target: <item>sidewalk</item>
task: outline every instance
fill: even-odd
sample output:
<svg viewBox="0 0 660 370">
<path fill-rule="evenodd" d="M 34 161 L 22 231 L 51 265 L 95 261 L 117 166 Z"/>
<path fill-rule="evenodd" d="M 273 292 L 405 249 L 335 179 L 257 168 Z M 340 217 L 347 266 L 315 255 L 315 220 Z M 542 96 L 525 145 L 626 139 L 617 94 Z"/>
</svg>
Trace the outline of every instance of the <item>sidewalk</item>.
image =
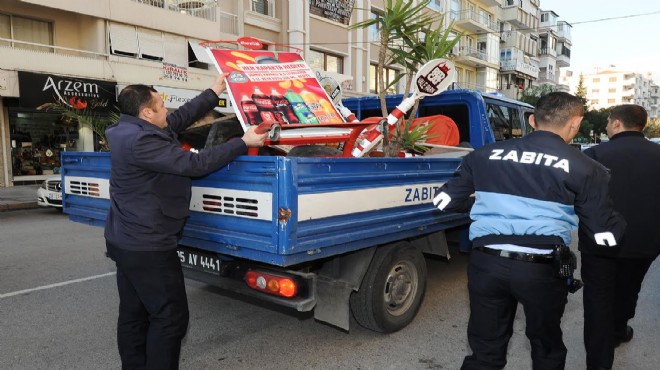
<svg viewBox="0 0 660 370">
<path fill-rule="evenodd" d="M 37 208 L 37 190 L 40 185 L 19 185 L 21 186 L 4 187 L 0 187 L 0 212 L 23 209 Z"/>
</svg>

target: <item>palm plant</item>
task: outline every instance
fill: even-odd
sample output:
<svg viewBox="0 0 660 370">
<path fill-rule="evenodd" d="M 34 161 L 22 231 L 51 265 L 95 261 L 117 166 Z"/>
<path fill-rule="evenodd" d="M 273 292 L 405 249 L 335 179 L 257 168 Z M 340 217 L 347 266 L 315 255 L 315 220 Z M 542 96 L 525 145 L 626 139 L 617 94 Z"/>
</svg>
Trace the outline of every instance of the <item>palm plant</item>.
<svg viewBox="0 0 660 370">
<path fill-rule="evenodd" d="M 119 118 L 119 114 L 117 110 L 111 110 L 107 116 L 98 113 L 88 108 L 78 109 L 61 101 L 59 101 L 52 103 L 46 103 L 36 108 L 39 110 L 51 110 L 59 113 L 67 122 L 76 122 L 91 129 L 99 138 L 100 151 L 109 151 L 110 149 L 105 133 L 105 129 L 111 124 L 117 122 Z"/>
<path fill-rule="evenodd" d="M 414 5 L 408 0 L 386 0 L 385 12 L 380 16 L 355 24 L 350 28 L 366 28 L 377 24 L 379 31 L 379 42 L 380 46 L 377 70 L 377 75 L 379 98 L 383 117 L 388 115 L 385 98 L 387 89 L 395 84 L 405 76 L 406 80 L 404 96 L 409 96 L 414 76 L 420 66 L 433 59 L 445 58 L 459 41 L 462 34 L 451 39 L 453 22 L 449 27 L 443 27 L 442 17 L 436 24 L 436 18 L 425 9 L 431 0 L 424 0 Z M 418 152 L 424 152 L 426 148 L 417 144 L 427 138 L 428 125 L 417 125 L 411 129 L 412 120 L 416 115 L 417 103 L 408 118 L 402 126 L 398 121 L 390 144 L 386 134 L 383 143 L 385 148 L 391 145 L 403 149 Z M 406 73 L 400 75 L 386 87 L 384 81 L 384 67 L 391 64 L 398 64 L 405 67 Z M 385 150 L 386 154 L 393 150 Z"/>
</svg>

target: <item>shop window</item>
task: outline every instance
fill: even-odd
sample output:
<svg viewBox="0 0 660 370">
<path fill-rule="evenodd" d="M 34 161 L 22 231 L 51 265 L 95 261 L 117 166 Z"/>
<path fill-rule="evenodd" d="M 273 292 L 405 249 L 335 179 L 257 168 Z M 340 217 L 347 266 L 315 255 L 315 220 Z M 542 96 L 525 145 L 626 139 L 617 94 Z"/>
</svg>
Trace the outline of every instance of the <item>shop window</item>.
<svg viewBox="0 0 660 370">
<path fill-rule="evenodd" d="M 311 68 L 337 73 L 343 73 L 343 57 L 333 54 L 315 50 L 310 50 L 308 54 L 308 59 L 307 61 Z"/>
<path fill-rule="evenodd" d="M 0 14 L 0 38 L 6 39 L 11 41 L 0 40 L 0 45 L 11 46 L 23 49 L 27 49 L 48 52 L 53 52 L 53 49 L 46 46 L 33 45 L 31 44 L 49 45 L 53 45 L 53 32 L 52 23 L 14 15 Z"/>
<path fill-rule="evenodd" d="M 398 88 L 396 84 L 389 86 L 392 82 L 397 80 L 400 74 L 398 70 L 388 67 L 384 67 L 384 71 L 385 85 L 386 89 L 386 93 L 390 94 L 394 94 L 398 93 Z M 369 73 L 369 86 L 370 92 L 374 94 L 378 94 L 378 87 L 379 87 L 377 71 L 377 65 L 371 63 Z"/>
</svg>

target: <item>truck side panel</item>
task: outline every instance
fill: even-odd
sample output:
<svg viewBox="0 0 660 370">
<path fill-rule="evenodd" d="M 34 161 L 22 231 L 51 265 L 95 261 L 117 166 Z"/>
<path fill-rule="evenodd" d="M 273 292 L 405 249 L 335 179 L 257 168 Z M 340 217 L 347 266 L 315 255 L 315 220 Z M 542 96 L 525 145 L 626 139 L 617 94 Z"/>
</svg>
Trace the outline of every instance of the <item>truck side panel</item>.
<svg viewBox="0 0 660 370">
<path fill-rule="evenodd" d="M 257 157 L 241 157 L 215 173 L 193 181 L 191 214 L 183 233 L 182 245 L 279 266 L 288 266 L 434 232 L 466 224 L 469 220 L 466 214 L 442 214 L 430 206 L 435 190 L 451 177 L 460 162 L 460 158 L 299 158 L 261 156 Z M 74 221 L 102 225 L 109 205 L 108 184 L 110 159 L 108 153 L 90 153 L 68 152 L 63 154 L 64 200 L 64 209 Z M 79 192 L 76 188 L 97 188 L 91 192 Z"/>
</svg>

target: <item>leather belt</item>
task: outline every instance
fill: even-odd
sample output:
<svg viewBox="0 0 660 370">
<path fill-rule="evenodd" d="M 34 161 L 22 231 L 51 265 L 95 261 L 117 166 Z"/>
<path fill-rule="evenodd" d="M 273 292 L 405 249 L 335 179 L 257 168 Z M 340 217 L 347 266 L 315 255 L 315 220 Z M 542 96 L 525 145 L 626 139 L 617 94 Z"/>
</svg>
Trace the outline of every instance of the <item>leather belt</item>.
<svg viewBox="0 0 660 370">
<path fill-rule="evenodd" d="M 495 249 L 483 247 L 474 247 L 473 249 L 484 253 L 489 254 L 520 261 L 536 263 L 553 263 L 555 257 L 551 254 L 533 254 L 502 250 Z"/>
</svg>

